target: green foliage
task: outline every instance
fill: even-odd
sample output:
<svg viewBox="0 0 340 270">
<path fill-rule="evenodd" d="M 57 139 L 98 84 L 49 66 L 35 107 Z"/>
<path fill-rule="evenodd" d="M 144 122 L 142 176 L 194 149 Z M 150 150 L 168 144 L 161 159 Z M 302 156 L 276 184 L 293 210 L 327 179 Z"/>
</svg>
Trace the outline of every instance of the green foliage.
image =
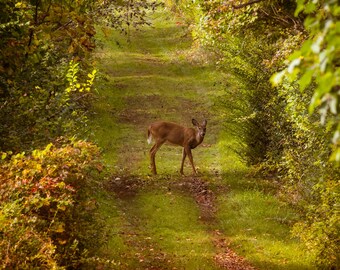
<svg viewBox="0 0 340 270">
<path fill-rule="evenodd" d="M 322 123 L 326 123 L 326 118 L 328 124 L 333 126 L 334 131 L 333 140 L 334 147 L 331 159 L 340 163 L 340 134 L 339 111 L 339 91 L 340 71 L 339 67 L 340 43 L 340 23 L 338 19 L 340 14 L 340 6 L 338 1 L 329 0 L 323 1 L 298 0 L 295 16 L 303 12 L 307 15 L 304 21 L 304 25 L 310 36 L 304 42 L 289 58 L 289 62 L 287 68 L 273 76 L 272 80 L 275 85 L 282 82 L 283 77 L 287 78 L 292 82 L 296 80 L 303 92 L 310 84 L 315 83 L 315 88 L 314 93 L 310 101 L 309 112 L 312 113 L 317 108 L 319 108 Z M 327 114 L 331 114 L 332 116 L 327 118 Z"/>
<path fill-rule="evenodd" d="M 1 9 L 0 31 L 2 38 L 0 42 L 0 96 L 1 108 L 0 112 L 1 134 L 0 147 L 3 151 L 12 150 L 16 152 L 41 146 L 59 136 L 80 131 L 80 124 L 83 120 L 84 110 L 89 97 L 88 93 L 74 92 L 67 97 L 65 91 L 69 83 L 66 76 L 68 72 L 68 64 L 72 59 L 81 66 L 78 76 L 80 81 L 85 81 L 87 70 L 90 70 L 89 54 L 94 47 L 93 37 L 95 33 L 92 20 L 88 13 L 89 7 L 85 1 L 70 2 L 47 1 L 0 1 Z M 90 87 L 93 81 L 88 81 L 86 88 Z M 73 122 L 78 122 L 76 126 Z"/>
<path fill-rule="evenodd" d="M 63 66 L 64 75 L 60 75 L 60 82 L 51 83 L 59 85 L 50 89 L 51 85 L 35 86 L 31 92 L 29 88 L 22 89 L 20 86 L 11 89 L 11 96 L 5 97 L 1 112 L 3 128 L 0 147 L 4 150 L 12 150 L 17 151 L 21 149 L 31 149 L 49 141 L 54 138 L 68 134 L 71 137 L 74 133 L 83 134 L 86 130 L 86 115 L 87 101 L 91 96 L 90 90 L 93 86 L 96 70 L 88 74 L 88 78 L 78 78 L 79 74 L 79 63 L 72 62 L 68 65 Z M 84 80 L 84 82 L 79 81 Z"/>
<path fill-rule="evenodd" d="M 297 1 L 296 15 L 303 11 L 307 16 L 304 24 L 310 36 L 304 42 L 289 58 L 289 63 L 286 69 L 275 74 L 271 79 L 274 85 L 279 85 L 280 92 L 286 96 L 287 104 L 287 118 L 292 124 L 294 137 L 285 139 L 286 145 L 284 155 L 280 168 L 284 168 L 287 173 L 286 179 L 290 182 L 290 187 L 299 193 L 299 199 L 303 198 L 309 205 L 305 207 L 306 215 L 305 221 L 297 223 L 294 229 L 295 235 L 299 236 L 314 257 L 315 261 L 320 268 L 331 269 L 339 265 L 339 213 L 337 209 L 339 201 L 339 181 L 340 177 L 338 167 L 329 161 L 339 161 L 339 115 L 338 111 L 339 93 L 339 35 L 338 23 L 339 7 L 337 1 L 324 1 L 320 4 L 315 1 Z M 324 128 L 320 127 L 319 120 L 313 112 L 318 108 L 321 116 L 321 123 L 326 124 Z M 329 141 L 333 141 L 333 148 L 329 147 Z M 291 90 L 299 88 L 302 92 Z"/>
<path fill-rule="evenodd" d="M 0 264 L 2 269 L 27 269 L 38 268 L 54 269 L 77 268 L 80 264 L 82 259 L 92 255 L 99 246 L 103 244 L 105 234 L 103 225 L 97 216 L 97 208 L 92 189 L 98 185 L 94 182 L 96 176 L 95 172 L 101 169 L 97 147 L 84 141 L 76 141 L 60 146 L 49 144 L 44 150 L 34 150 L 29 156 L 24 153 L 13 155 L 2 154 L 2 160 L 0 164 L 0 185 L 1 189 L 0 198 L 1 203 L 0 212 Z"/>
<path fill-rule="evenodd" d="M 340 226 L 339 206 L 340 200 L 340 185 L 338 181 L 329 181 L 327 180 L 314 186 L 314 193 L 318 198 L 309 207 L 308 205 L 309 210 L 305 221 L 295 224 L 293 233 L 301 238 L 306 244 L 308 249 L 315 258 L 315 260 L 319 267 L 323 269 L 334 269 L 331 267 L 336 267 L 340 265 L 340 260 L 339 256 L 340 250 L 339 236 Z"/>
</svg>

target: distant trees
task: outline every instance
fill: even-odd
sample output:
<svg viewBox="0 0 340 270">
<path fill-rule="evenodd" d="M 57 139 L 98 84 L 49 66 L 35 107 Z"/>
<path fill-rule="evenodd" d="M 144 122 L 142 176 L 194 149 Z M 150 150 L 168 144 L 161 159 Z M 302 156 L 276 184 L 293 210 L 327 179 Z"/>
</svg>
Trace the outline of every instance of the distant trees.
<svg viewBox="0 0 340 270">
<path fill-rule="evenodd" d="M 195 40 L 210 50 L 215 52 L 217 65 L 229 75 L 221 105 L 227 107 L 225 120 L 229 129 L 240 139 L 239 155 L 258 172 L 278 182 L 278 192 L 283 198 L 304 209 L 305 218 L 294 226 L 293 232 L 304 242 L 320 268 L 329 268 L 339 266 L 339 231 L 340 218 L 337 209 L 339 202 L 340 173 L 338 165 L 340 160 L 339 149 L 339 94 L 340 28 L 339 17 L 340 7 L 338 1 L 329 0 L 321 1 L 304 0 L 234 1 L 196 1 L 179 0 L 167 2 L 180 12 L 191 25 L 192 32 Z"/>
</svg>

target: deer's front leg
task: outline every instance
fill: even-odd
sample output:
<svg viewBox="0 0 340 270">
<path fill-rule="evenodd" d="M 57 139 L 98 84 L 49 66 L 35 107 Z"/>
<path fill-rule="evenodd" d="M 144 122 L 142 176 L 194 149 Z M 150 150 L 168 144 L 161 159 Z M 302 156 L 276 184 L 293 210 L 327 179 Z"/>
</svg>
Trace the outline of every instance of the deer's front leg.
<svg viewBox="0 0 340 270">
<path fill-rule="evenodd" d="M 188 147 L 185 147 L 186 154 L 188 155 L 189 159 L 190 162 L 193 170 L 194 174 L 197 174 L 197 172 L 194 165 L 193 160 L 193 158 L 190 146 L 186 146 Z"/>
<path fill-rule="evenodd" d="M 186 152 L 185 148 L 183 148 L 183 152 L 182 159 L 181 167 L 180 171 L 181 175 L 184 175 L 183 171 L 184 163 L 186 156 L 187 155 Z"/>
</svg>

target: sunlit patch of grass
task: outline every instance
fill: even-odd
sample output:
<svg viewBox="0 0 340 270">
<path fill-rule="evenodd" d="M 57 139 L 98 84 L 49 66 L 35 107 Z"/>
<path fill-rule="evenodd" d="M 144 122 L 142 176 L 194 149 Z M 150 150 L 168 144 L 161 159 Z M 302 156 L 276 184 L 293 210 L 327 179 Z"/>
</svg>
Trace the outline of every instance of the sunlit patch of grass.
<svg viewBox="0 0 340 270">
<path fill-rule="evenodd" d="M 214 254 L 214 249 L 209 235 L 203 225 L 198 222 L 199 218 L 199 211 L 195 202 L 191 197 L 184 196 L 172 191 L 165 192 L 156 190 L 150 192 L 144 193 L 140 195 L 136 203 L 138 213 L 145 223 L 143 225 L 148 234 L 153 237 L 153 241 L 166 252 L 171 254 L 175 260 L 174 263 L 179 269 L 215 269 L 212 259 Z"/>
</svg>

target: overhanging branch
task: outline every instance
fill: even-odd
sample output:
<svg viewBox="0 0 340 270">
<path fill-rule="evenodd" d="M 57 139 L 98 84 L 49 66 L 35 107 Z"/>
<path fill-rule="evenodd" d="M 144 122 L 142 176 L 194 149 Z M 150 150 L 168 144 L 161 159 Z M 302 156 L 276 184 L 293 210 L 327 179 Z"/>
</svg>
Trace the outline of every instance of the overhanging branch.
<svg viewBox="0 0 340 270">
<path fill-rule="evenodd" d="M 252 0 L 254 1 L 250 1 L 246 3 L 238 5 L 233 5 L 231 6 L 235 9 L 240 9 L 253 4 L 258 3 L 264 1 L 262 0 Z"/>
</svg>

